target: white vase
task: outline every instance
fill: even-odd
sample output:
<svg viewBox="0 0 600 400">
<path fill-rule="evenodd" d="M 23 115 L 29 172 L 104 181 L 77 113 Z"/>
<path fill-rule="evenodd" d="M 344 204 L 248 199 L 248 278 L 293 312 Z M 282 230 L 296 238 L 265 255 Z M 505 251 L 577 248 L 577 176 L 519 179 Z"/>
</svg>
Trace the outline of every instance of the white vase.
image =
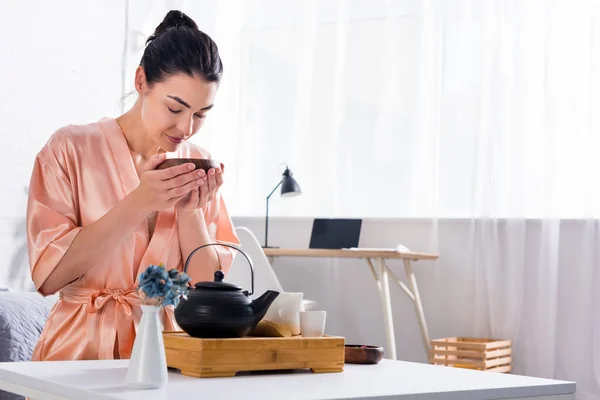
<svg viewBox="0 0 600 400">
<path fill-rule="evenodd" d="M 163 387 L 168 382 L 168 375 L 165 352 L 162 334 L 162 326 L 160 322 L 158 314 L 160 307 L 144 305 L 142 307 L 142 316 L 139 325 L 126 377 L 126 383 L 132 387 L 144 389 L 155 389 Z"/>
</svg>

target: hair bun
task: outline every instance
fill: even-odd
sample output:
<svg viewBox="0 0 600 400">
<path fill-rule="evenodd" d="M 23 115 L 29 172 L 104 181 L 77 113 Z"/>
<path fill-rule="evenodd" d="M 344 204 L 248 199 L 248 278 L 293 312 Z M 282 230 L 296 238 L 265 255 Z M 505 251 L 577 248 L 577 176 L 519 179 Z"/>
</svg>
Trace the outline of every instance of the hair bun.
<svg viewBox="0 0 600 400">
<path fill-rule="evenodd" d="M 180 11 L 176 10 L 170 10 L 165 16 L 163 20 L 156 28 L 153 34 L 147 39 L 146 44 L 147 44 L 158 37 L 169 29 L 174 28 L 182 27 L 197 30 L 198 28 L 197 24 L 188 16 L 184 13 Z"/>
</svg>

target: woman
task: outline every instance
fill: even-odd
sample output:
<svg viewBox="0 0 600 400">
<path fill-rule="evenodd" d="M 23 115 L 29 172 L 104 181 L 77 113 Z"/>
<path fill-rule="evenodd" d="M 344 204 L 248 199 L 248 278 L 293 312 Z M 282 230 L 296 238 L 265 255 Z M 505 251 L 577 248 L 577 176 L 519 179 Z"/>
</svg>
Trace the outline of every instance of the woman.
<svg viewBox="0 0 600 400">
<path fill-rule="evenodd" d="M 218 188 L 223 182 L 223 167 L 205 172 L 187 164 L 160 170 L 155 168 L 168 157 L 211 158 L 207 152 L 187 142 L 201 127 L 208 111 L 212 108 L 222 71 L 222 65 L 216 45 L 186 14 L 171 10 L 150 38 L 135 74 L 135 88 L 139 96 L 132 109 L 116 119 L 105 118 L 89 125 L 64 127 L 53 134 L 36 158 L 31 180 L 27 217 L 28 244 L 32 277 L 38 291 L 44 295 L 60 292 L 60 299 L 51 312 L 33 354 L 33 360 L 62 360 L 130 358 L 141 311 L 136 288 L 138 275 L 151 264 L 163 263 L 167 268 L 181 268 L 191 251 L 203 244 L 218 241 L 240 244 Z M 214 271 L 220 269 L 227 273 L 234 255 L 228 247 L 210 246 L 197 251 L 191 260 L 188 272 L 193 282 L 213 279 Z M 176 328 L 171 308 L 162 315 L 165 330 Z"/>
</svg>

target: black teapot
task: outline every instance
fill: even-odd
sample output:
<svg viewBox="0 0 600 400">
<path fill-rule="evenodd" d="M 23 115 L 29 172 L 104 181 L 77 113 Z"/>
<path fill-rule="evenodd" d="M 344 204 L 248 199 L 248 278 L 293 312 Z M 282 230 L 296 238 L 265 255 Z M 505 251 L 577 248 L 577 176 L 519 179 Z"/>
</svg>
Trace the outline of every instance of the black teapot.
<svg viewBox="0 0 600 400">
<path fill-rule="evenodd" d="M 174 314 L 177 324 L 192 337 L 203 338 L 226 338 L 241 337 L 246 335 L 253 330 L 266 313 L 269 308 L 280 292 L 269 290 L 254 301 L 251 297 L 254 291 L 254 269 L 251 261 L 245 253 L 237 247 L 222 243 L 209 243 L 193 250 L 187 258 L 184 269 L 186 273 L 191 259 L 195 252 L 205 247 L 215 245 L 230 247 L 236 250 L 244 256 L 249 264 L 251 272 L 251 292 L 243 291 L 241 287 L 222 281 L 224 277 L 223 272 L 219 270 L 214 273 L 214 281 L 198 282 L 189 292 L 187 299 L 182 299 L 174 310 Z"/>
</svg>

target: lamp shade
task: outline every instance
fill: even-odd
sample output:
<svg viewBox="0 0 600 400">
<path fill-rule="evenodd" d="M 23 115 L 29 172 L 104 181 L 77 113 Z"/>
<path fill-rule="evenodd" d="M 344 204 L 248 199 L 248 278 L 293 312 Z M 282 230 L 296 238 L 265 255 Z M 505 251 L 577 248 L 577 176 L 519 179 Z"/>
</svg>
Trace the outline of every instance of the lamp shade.
<svg viewBox="0 0 600 400">
<path fill-rule="evenodd" d="M 283 174 L 283 178 L 281 186 L 281 197 L 291 197 L 296 196 L 301 194 L 301 190 L 296 180 L 293 178 L 291 173 L 287 167 Z"/>
</svg>

